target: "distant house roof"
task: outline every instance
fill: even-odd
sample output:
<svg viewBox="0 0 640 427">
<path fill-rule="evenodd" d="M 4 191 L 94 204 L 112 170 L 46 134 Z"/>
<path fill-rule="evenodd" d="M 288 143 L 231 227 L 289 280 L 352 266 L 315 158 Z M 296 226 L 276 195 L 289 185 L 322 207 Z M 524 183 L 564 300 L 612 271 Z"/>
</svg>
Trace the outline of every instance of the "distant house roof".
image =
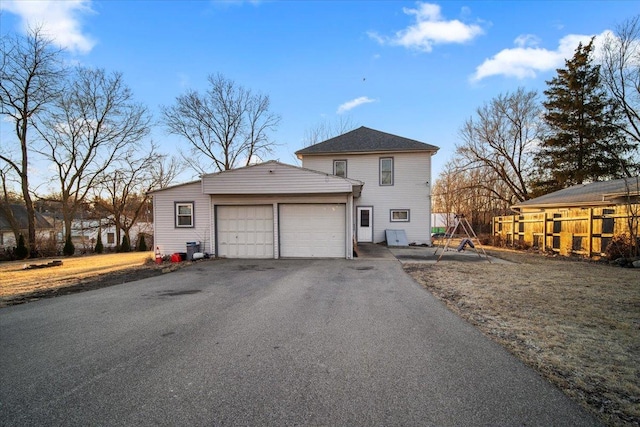
<svg viewBox="0 0 640 427">
<path fill-rule="evenodd" d="M 18 222 L 20 229 L 28 229 L 28 219 L 26 206 L 18 204 L 11 204 L 10 208 L 12 211 L 14 216 Z M 45 228 L 54 228 L 40 213 L 36 212 L 35 214 L 36 228 L 44 229 Z M 11 230 L 11 227 L 9 221 L 5 215 L 3 210 L 0 209 L 0 229 L 5 230 Z"/>
<path fill-rule="evenodd" d="M 435 152 L 440 148 L 433 145 L 379 131 L 365 127 L 361 127 L 346 133 L 297 151 L 296 154 L 299 159 L 306 155 L 315 155 L 326 154 L 380 152 L 419 151 Z"/>
<path fill-rule="evenodd" d="M 514 205 L 513 209 L 524 208 L 530 209 L 535 208 L 564 207 L 597 206 L 604 206 L 623 203 L 626 196 L 633 196 L 636 201 L 640 193 L 640 177 L 633 177 L 614 180 L 603 182 L 598 182 L 576 185 L 526 201 Z"/>
</svg>

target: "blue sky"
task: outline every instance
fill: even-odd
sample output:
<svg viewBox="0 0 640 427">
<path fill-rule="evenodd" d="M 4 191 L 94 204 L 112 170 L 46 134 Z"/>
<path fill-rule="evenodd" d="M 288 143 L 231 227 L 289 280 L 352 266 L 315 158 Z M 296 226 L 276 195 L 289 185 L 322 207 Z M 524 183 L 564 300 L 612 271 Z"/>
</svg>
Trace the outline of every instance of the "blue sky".
<svg viewBox="0 0 640 427">
<path fill-rule="evenodd" d="M 353 123 L 433 144 L 442 148 L 433 159 L 433 180 L 452 157 L 461 125 L 484 103 L 519 86 L 542 92 L 564 60 L 571 57 L 579 42 L 602 34 L 640 12 L 637 1 L 457 1 L 435 2 L 393 1 L 106 1 L 72 0 L 58 1 L 2 0 L 0 18 L 1 34 L 23 33 L 27 25 L 43 24 L 48 34 L 69 51 L 72 60 L 84 65 L 123 73 L 137 100 L 147 105 L 158 121 L 160 105 L 169 105 L 188 88 L 205 91 L 207 75 L 221 73 L 239 84 L 271 97 L 272 111 L 283 118 L 273 138 L 279 145 L 270 158 L 295 164 L 294 152 L 302 147 L 305 133 L 323 121 L 334 122 L 342 117 Z M 166 153 L 188 143 L 167 135 L 160 124 L 154 126 L 152 137 Z M 2 140 L 8 139 L 8 123 L 2 123 Z"/>
</svg>

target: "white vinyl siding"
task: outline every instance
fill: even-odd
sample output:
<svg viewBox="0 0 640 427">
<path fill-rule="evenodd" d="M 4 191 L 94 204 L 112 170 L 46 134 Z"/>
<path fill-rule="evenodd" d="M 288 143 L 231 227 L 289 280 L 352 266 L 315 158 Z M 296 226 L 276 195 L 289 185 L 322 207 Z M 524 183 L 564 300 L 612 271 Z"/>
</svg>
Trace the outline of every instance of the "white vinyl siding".
<svg viewBox="0 0 640 427">
<path fill-rule="evenodd" d="M 152 193 L 154 222 L 153 226 L 155 244 L 163 255 L 168 255 L 178 252 L 186 252 L 186 242 L 200 242 L 202 251 L 212 253 L 211 240 L 211 227 L 210 196 L 202 194 L 201 181 L 176 186 Z M 188 201 L 193 202 L 193 227 L 176 227 L 176 201 Z"/>
<path fill-rule="evenodd" d="M 306 170 L 292 166 L 270 162 L 266 163 L 204 176 L 203 181 L 203 193 L 214 195 L 257 195 L 317 194 L 340 193 L 351 193 L 356 183 L 333 175 L 332 164 L 329 170 L 324 173 Z"/>
<path fill-rule="evenodd" d="M 346 247 L 345 243 L 346 229 L 346 210 L 344 204 L 281 204 L 279 208 L 280 240 L 280 257 L 311 258 L 345 258 Z"/>
<path fill-rule="evenodd" d="M 394 152 L 392 156 L 394 161 L 394 186 L 379 186 L 379 158 L 390 156 L 377 153 L 367 154 L 351 154 L 342 156 L 348 161 L 350 178 L 364 182 L 361 197 L 355 200 L 356 206 L 373 206 L 374 233 L 373 240 L 377 243 L 385 241 L 385 229 L 401 229 L 405 230 L 410 243 L 425 244 L 431 242 L 430 231 L 430 223 L 431 201 L 430 197 L 431 165 L 430 152 L 416 152 L 402 153 Z M 337 155 L 331 155 L 303 156 L 303 167 L 329 173 L 333 172 L 333 161 Z M 399 223 L 390 221 L 390 211 L 400 208 L 410 210 L 410 222 Z"/>
</svg>

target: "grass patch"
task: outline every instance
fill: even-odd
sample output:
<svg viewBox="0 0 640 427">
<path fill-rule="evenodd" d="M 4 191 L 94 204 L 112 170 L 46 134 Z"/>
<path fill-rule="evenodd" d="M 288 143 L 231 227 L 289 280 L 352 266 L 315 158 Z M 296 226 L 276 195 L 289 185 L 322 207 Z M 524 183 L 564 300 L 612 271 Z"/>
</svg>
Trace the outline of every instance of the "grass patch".
<svg viewBox="0 0 640 427">
<path fill-rule="evenodd" d="M 405 269 L 417 282 L 423 285 L 450 308 L 539 372 L 607 425 L 639 425 L 640 415 L 640 269 L 624 269 L 592 262 L 553 259 L 533 254 L 495 251 L 492 255 L 511 260 L 514 264 L 447 262 L 435 264 L 406 264 Z"/>
<path fill-rule="evenodd" d="M 128 272 L 128 276 L 135 277 L 135 273 L 140 273 L 152 260 L 153 252 L 131 252 L 129 253 L 122 253 L 69 257 L 8 262 L 0 263 L 0 306 L 9 305 L 11 301 L 20 300 L 21 296 L 46 293 L 91 281 L 95 281 L 106 276 L 123 275 L 124 270 Z M 62 260 L 62 265 L 45 268 L 24 269 L 31 264 L 46 264 L 55 260 Z"/>
</svg>

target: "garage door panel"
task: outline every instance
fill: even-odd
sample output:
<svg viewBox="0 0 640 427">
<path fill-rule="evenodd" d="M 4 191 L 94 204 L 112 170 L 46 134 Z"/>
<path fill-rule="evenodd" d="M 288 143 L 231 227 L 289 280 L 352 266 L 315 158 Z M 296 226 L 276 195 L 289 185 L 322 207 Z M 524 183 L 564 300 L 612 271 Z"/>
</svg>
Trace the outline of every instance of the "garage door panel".
<svg viewBox="0 0 640 427">
<path fill-rule="evenodd" d="M 294 257 L 311 258 L 315 257 L 330 258 L 345 258 L 345 214 L 346 208 L 344 204 L 281 204 L 279 214 L 280 240 L 280 252 L 282 257 Z"/>
<path fill-rule="evenodd" d="M 258 205 L 254 206 L 217 206 L 217 232 L 218 252 L 219 256 L 234 258 L 273 258 L 273 205 Z"/>
</svg>

